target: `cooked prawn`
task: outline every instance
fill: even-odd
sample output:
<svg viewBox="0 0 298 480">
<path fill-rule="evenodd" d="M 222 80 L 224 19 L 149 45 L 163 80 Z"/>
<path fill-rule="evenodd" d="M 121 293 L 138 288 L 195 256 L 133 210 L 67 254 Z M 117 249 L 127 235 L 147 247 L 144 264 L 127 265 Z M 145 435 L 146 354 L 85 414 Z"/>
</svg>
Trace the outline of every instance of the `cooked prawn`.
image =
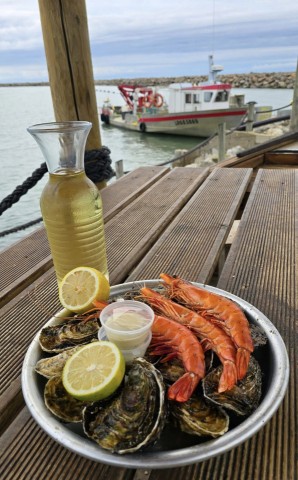
<svg viewBox="0 0 298 480">
<path fill-rule="evenodd" d="M 239 306 L 234 302 L 227 298 L 194 285 L 184 280 L 162 273 L 160 276 L 167 286 L 171 297 L 176 299 L 198 312 L 205 318 L 218 325 L 231 337 L 237 349 L 236 360 L 237 373 L 238 379 L 244 378 L 248 367 L 250 356 L 254 349 L 247 318 Z"/>
<path fill-rule="evenodd" d="M 149 349 L 150 355 L 166 355 L 162 361 L 166 361 L 176 355 L 183 363 L 186 373 L 168 388 L 168 398 L 180 402 L 184 402 L 189 399 L 200 381 L 205 375 L 205 365 L 203 349 L 195 335 L 186 327 L 168 318 L 155 315 L 152 327 L 152 340 Z"/>
<path fill-rule="evenodd" d="M 223 366 L 223 371 L 220 379 L 218 391 L 221 392 L 232 389 L 237 382 L 236 357 L 236 349 L 230 337 L 219 327 L 197 313 L 183 306 L 168 299 L 150 288 L 145 287 L 140 290 L 142 295 L 141 298 L 149 303 L 156 312 L 166 316 L 188 327 L 201 339 L 201 343 L 205 351 L 211 349 L 216 353 Z"/>
</svg>

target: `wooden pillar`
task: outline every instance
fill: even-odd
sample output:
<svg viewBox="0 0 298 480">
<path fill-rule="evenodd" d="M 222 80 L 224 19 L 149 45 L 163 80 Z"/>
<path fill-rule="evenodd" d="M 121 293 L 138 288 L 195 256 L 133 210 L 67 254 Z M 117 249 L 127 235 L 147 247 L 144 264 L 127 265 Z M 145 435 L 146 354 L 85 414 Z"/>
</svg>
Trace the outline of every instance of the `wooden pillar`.
<svg viewBox="0 0 298 480">
<path fill-rule="evenodd" d="M 93 125 L 87 140 L 86 150 L 98 149 L 102 146 L 100 136 L 99 121 L 93 74 L 85 0 L 39 0 L 40 15 L 52 98 L 56 121 L 68 121 L 81 120 L 90 121 Z"/>
<path fill-rule="evenodd" d="M 226 149 L 226 123 L 224 122 L 218 125 L 218 162 L 220 162 L 224 160 L 225 159 Z"/>
<path fill-rule="evenodd" d="M 293 97 L 292 108 L 290 124 L 290 130 L 294 132 L 294 131 L 298 131 L 298 61 L 297 63 L 296 72 L 296 76 L 295 80 Z"/>
</svg>

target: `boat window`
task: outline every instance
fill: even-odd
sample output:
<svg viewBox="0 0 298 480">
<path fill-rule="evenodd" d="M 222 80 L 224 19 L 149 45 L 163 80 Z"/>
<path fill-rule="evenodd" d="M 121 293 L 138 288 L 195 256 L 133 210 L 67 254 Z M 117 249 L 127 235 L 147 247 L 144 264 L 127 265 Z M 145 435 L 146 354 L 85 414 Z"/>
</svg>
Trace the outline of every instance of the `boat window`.
<svg viewBox="0 0 298 480">
<path fill-rule="evenodd" d="M 216 102 L 220 102 L 227 101 L 228 99 L 228 93 L 225 89 L 224 91 L 220 91 L 216 94 L 215 101 Z"/>
<path fill-rule="evenodd" d="M 192 102 L 192 97 L 191 99 L 192 95 L 190 93 L 186 93 L 185 96 L 185 103 L 187 104 L 191 104 Z"/>
<path fill-rule="evenodd" d="M 193 97 L 193 103 L 195 104 L 199 104 L 200 102 L 200 95 L 198 94 L 194 94 Z"/>
<path fill-rule="evenodd" d="M 205 102 L 209 102 L 211 101 L 213 92 L 209 92 L 208 91 L 204 92 L 204 100 Z"/>
</svg>

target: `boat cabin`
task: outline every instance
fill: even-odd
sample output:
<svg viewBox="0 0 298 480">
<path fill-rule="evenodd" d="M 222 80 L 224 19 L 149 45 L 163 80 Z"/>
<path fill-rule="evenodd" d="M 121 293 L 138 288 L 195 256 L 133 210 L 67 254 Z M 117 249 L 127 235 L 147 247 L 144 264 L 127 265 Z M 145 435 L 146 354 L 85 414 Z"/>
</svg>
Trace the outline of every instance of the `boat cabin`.
<svg viewBox="0 0 298 480">
<path fill-rule="evenodd" d="M 231 105 L 229 104 L 231 88 L 231 84 L 222 84 L 206 85 L 192 86 L 194 85 L 185 86 L 178 84 L 171 84 L 168 89 L 169 105 L 169 112 L 174 113 L 183 111 L 187 112 L 194 111 L 221 109 L 226 109 Z"/>
</svg>

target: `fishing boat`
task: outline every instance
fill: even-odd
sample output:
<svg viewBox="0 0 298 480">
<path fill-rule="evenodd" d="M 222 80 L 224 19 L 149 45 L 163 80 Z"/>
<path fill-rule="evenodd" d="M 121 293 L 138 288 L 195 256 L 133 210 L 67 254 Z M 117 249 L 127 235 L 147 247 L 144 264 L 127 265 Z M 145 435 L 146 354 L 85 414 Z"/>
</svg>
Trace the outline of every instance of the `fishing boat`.
<svg viewBox="0 0 298 480">
<path fill-rule="evenodd" d="M 128 85 L 122 84 L 118 86 L 119 91 L 125 102 L 123 107 L 114 108 L 108 98 L 104 103 L 100 111 L 101 121 L 107 124 L 144 133 L 160 133 L 200 137 L 208 137 L 217 131 L 219 124 L 225 124 L 225 129 L 230 129 L 240 125 L 241 121 L 247 113 L 247 106 L 244 102 L 244 95 L 231 95 L 232 84 L 217 82 L 217 74 L 224 68 L 213 63 L 213 56 L 209 55 L 209 74 L 207 82 L 196 85 L 174 83 L 165 88 L 149 86 Z"/>
</svg>

